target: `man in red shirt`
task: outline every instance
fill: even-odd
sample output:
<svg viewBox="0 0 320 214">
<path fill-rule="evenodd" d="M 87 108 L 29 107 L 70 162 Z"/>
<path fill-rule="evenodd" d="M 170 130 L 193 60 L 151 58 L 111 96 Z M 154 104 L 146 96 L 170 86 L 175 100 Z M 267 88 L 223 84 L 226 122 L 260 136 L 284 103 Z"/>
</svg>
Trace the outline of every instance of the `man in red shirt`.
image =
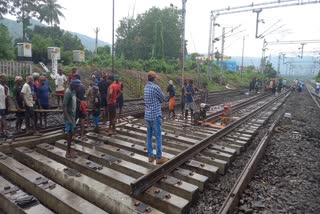
<svg viewBox="0 0 320 214">
<path fill-rule="evenodd" d="M 68 75 L 68 82 L 70 85 L 72 78 L 73 80 L 73 78 L 77 71 L 77 68 L 75 67 L 73 67 L 72 70 Z"/>
<path fill-rule="evenodd" d="M 116 121 L 116 115 L 117 99 L 120 93 L 120 90 L 119 85 L 114 82 L 114 77 L 112 76 L 108 76 L 108 83 L 111 85 L 108 87 L 107 94 L 107 105 L 109 116 L 109 121 L 110 119 L 109 126 L 109 135 L 116 134 L 116 129 L 115 125 Z"/>
</svg>

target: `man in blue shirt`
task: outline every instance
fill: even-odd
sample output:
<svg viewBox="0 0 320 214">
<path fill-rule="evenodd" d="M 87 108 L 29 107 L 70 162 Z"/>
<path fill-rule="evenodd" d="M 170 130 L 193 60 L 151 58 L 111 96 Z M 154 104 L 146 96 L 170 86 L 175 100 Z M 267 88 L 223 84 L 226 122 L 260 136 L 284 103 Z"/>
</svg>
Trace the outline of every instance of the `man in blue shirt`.
<svg viewBox="0 0 320 214">
<path fill-rule="evenodd" d="M 152 138 L 153 132 L 156 139 L 156 163 L 159 164 L 165 163 L 168 159 L 162 156 L 162 137 L 161 124 L 162 120 L 161 103 L 165 101 L 165 97 L 159 86 L 154 83 L 157 74 L 153 71 L 148 72 L 148 82 L 145 87 L 144 90 L 145 114 L 145 118 L 147 126 L 147 144 L 148 158 L 149 162 L 153 162 L 155 159 L 153 152 L 152 143 Z"/>
<path fill-rule="evenodd" d="M 46 77 L 42 75 L 39 79 L 40 81 L 37 91 L 37 97 L 38 103 L 40 110 L 40 124 L 42 127 L 42 118 L 44 118 L 44 123 L 45 129 L 47 126 L 47 114 L 46 112 L 44 113 L 41 112 L 41 109 L 49 109 L 49 93 L 51 93 L 51 89 L 50 89 L 49 85 L 46 84 Z"/>
<path fill-rule="evenodd" d="M 185 87 L 185 117 L 186 121 L 188 118 L 188 112 L 190 109 L 191 115 L 191 120 L 193 116 L 193 112 L 195 108 L 194 98 L 195 91 L 193 85 L 193 80 L 189 80 L 189 84 Z"/>
</svg>

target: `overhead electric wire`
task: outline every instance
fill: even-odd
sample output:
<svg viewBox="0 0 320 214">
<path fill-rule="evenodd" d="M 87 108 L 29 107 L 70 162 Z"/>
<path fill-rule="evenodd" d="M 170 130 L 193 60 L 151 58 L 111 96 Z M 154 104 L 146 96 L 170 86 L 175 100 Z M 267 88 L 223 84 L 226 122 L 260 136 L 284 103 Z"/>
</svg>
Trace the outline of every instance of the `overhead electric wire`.
<svg viewBox="0 0 320 214">
<path fill-rule="evenodd" d="M 259 35 L 259 37 L 264 36 L 262 35 L 266 33 L 270 30 L 281 21 L 280 19 L 277 21 L 269 27 L 269 28 Z"/>
</svg>

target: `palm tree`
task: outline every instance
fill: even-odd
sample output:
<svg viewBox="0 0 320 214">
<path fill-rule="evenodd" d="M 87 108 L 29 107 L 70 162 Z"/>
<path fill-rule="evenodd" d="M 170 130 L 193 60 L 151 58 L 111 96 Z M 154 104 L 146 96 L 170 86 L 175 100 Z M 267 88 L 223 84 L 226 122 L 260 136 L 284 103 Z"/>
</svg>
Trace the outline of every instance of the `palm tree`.
<svg viewBox="0 0 320 214">
<path fill-rule="evenodd" d="M 44 21 L 53 28 L 53 24 L 60 24 L 60 20 L 59 17 L 61 17 L 65 18 L 62 12 L 61 13 L 61 9 L 65 9 L 62 6 L 57 3 L 57 0 L 47 0 L 46 4 L 41 5 L 39 12 L 40 16 L 39 19 L 41 22 Z"/>
</svg>

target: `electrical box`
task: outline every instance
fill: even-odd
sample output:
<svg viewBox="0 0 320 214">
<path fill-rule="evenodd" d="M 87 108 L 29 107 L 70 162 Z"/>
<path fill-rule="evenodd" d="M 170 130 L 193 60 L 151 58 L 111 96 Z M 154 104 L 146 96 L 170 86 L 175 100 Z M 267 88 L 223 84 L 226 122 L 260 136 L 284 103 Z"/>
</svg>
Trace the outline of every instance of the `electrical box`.
<svg viewBox="0 0 320 214">
<path fill-rule="evenodd" d="M 32 44 L 28 43 L 17 43 L 18 51 L 18 57 L 32 57 Z"/>
<path fill-rule="evenodd" d="M 56 60 L 60 60 L 61 58 L 60 48 L 56 47 L 48 47 L 48 59 L 51 60 L 52 58 L 51 56 L 53 52 L 55 54 Z"/>
<path fill-rule="evenodd" d="M 73 53 L 73 62 L 81 62 L 85 61 L 85 52 L 81 50 L 74 50 Z"/>
</svg>

